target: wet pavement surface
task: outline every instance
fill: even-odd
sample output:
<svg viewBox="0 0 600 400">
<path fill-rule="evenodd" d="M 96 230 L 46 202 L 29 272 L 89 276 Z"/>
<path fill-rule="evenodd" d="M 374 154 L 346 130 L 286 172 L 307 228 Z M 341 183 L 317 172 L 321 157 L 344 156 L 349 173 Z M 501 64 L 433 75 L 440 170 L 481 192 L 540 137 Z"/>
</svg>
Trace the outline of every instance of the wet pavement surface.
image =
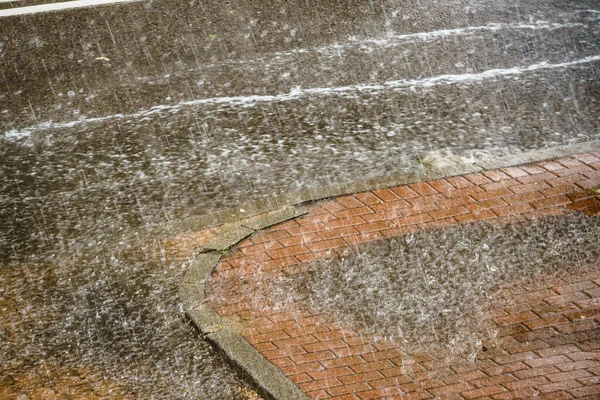
<svg viewBox="0 0 600 400">
<path fill-rule="evenodd" d="M 243 385 L 196 335 L 183 316 L 174 293 L 187 260 L 163 257 L 157 241 L 136 242 L 136 232 L 161 228 L 178 219 L 205 214 L 278 193 L 405 170 L 423 169 L 419 161 L 431 151 L 453 152 L 462 161 L 599 138 L 600 130 L 600 4 L 596 1 L 455 1 L 441 7 L 435 1 L 298 3 L 144 1 L 137 3 L 0 19 L 0 262 L 2 334 L 0 349 L 9 361 L 0 372 L 14 385 L 26 375 L 47 376 L 41 385 L 57 385 L 65 376 L 77 376 L 87 389 L 100 382 L 137 398 L 244 398 Z M 20 389 L 14 394 L 43 398 Z"/>
<path fill-rule="evenodd" d="M 442 353 L 451 348 L 456 358 L 475 359 L 480 351 L 482 338 L 495 337 L 497 332 L 490 328 L 489 307 L 511 283 L 535 282 L 539 284 L 545 280 L 597 273 L 599 269 L 600 218 L 570 214 L 519 224 L 475 224 L 428 232 L 420 232 L 402 237 L 368 243 L 350 251 L 341 259 L 337 258 L 318 262 L 308 270 L 275 286 L 275 298 L 282 304 L 290 301 L 290 297 L 311 305 L 313 314 L 332 315 L 335 321 L 342 321 L 356 331 L 401 344 L 402 351 L 409 355 L 417 352 Z"/>
<path fill-rule="evenodd" d="M 208 302 L 225 321 L 313 399 L 335 398 L 362 399 L 422 399 L 595 398 L 599 392 L 599 273 L 598 256 L 600 197 L 600 152 L 516 167 L 498 169 L 339 196 L 307 204 L 307 215 L 265 228 L 239 243 L 222 258 L 207 284 Z M 198 245 L 207 239 L 197 235 Z"/>
</svg>

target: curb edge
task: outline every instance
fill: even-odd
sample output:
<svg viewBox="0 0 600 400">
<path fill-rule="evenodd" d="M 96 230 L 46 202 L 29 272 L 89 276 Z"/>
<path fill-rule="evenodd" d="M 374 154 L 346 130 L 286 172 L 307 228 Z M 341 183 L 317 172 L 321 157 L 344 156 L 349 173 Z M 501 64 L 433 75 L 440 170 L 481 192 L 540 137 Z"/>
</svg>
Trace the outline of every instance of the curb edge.
<svg viewBox="0 0 600 400">
<path fill-rule="evenodd" d="M 233 247 L 242 240 L 262 229 L 303 215 L 307 212 L 298 206 L 306 203 L 362 191 L 409 184 L 427 180 L 439 179 L 537 162 L 549 161 L 556 158 L 572 156 L 577 154 L 600 151 L 600 140 L 539 150 L 483 161 L 478 163 L 427 171 L 423 173 L 403 173 L 346 184 L 336 185 L 318 191 L 310 189 L 245 204 L 240 208 L 249 210 L 243 216 L 237 209 L 226 211 L 207 217 L 187 220 L 170 227 L 176 232 L 207 229 L 230 223 L 230 228 L 222 231 L 217 239 L 223 238 Z M 225 321 L 205 302 L 205 284 L 214 269 L 220 261 L 221 257 L 216 248 L 205 248 L 202 253 L 195 256 L 192 266 L 186 273 L 179 287 L 179 296 L 183 304 L 184 311 L 209 342 L 224 359 L 253 384 L 265 398 L 276 400 L 305 400 L 309 399 L 295 384 L 253 347 L 238 333 L 227 325 Z M 250 223 L 246 222 L 251 216 L 268 213 L 267 217 L 259 217 Z"/>
</svg>

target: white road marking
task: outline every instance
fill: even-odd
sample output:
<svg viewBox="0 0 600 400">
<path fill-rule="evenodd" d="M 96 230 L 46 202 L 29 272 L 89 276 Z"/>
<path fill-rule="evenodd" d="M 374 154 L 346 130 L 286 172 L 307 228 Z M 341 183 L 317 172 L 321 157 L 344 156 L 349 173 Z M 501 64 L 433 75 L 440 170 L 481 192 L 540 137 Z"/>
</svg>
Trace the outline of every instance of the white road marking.
<svg viewBox="0 0 600 400">
<path fill-rule="evenodd" d="M 463 74 L 447 74 L 418 79 L 414 79 L 390 81 L 379 84 L 313 88 L 302 89 L 298 87 L 293 89 L 287 94 L 219 97 L 183 101 L 173 105 L 158 105 L 136 113 L 128 114 L 117 114 L 101 117 L 83 119 L 72 121 L 55 123 L 50 121 L 18 130 L 12 130 L 5 132 L 4 139 L 14 141 L 28 138 L 35 131 L 51 129 L 63 129 L 91 123 L 98 123 L 113 119 L 143 118 L 163 112 L 176 112 L 183 107 L 207 105 L 226 104 L 236 106 L 251 107 L 259 103 L 292 101 L 307 96 L 346 96 L 355 94 L 359 92 L 374 92 L 408 90 L 419 87 L 428 88 L 440 85 L 450 85 L 459 83 L 470 84 L 479 82 L 489 79 L 519 75 L 530 72 L 567 68 L 600 61 L 600 55 L 595 55 L 576 60 L 553 64 L 542 62 L 523 67 L 515 67 L 504 69 L 493 69 L 477 73 Z"/>
<path fill-rule="evenodd" d="M 23 1 L 25 0 L 0 0 L 0 3 L 9 3 Z"/>
<path fill-rule="evenodd" d="M 381 47 L 392 47 L 397 45 L 397 42 L 413 42 L 418 40 L 425 41 L 439 38 L 484 32 L 496 32 L 502 30 L 552 30 L 579 27 L 585 27 L 586 24 L 579 22 L 553 22 L 542 20 L 539 20 L 528 23 L 491 23 L 484 25 L 432 31 L 403 34 L 390 34 L 383 38 L 368 39 L 351 41 L 341 44 L 333 44 L 319 47 L 302 49 L 297 49 L 273 53 L 267 57 L 272 58 L 300 53 L 321 52 L 342 49 L 349 47 L 368 45 L 377 45 Z M 591 13 L 600 14 L 600 10 L 595 10 L 590 9 L 576 12 L 560 14 L 562 18 L 571 18 L 578 17 L 583 13 Z M 598 21 L 598 17 L 585 18 L 589 22 L 593 22 Z M 265 57 L 257 60 L 262 61 Z"/>
<path fill-rule="evenodd" d="M 332 55 L 338 57 L 340 52 L 349 50 L 371 52 L 374 44 L 380 48 L 391 48 L 408 43 L 434 41 L 441 38 L 460 36 L 465 37 L 473 36 L 479 33 L 506 31 L 554 30 L 585 27 L 590 25 L 579 22 L 554 22 L 540 20 L 529 23 L 490 23 L 486 25 L 422 32 L 407 34 L 391 34 L 383 38 L 354 40 L 344 43 L 328 45 L 310 48 L 301 48 L 271 53 L 262 57 L 248 59 L 228 60 L 204 64 L 199 68 L 192 68 L 182 72 L 174 72 L 173 76 L 179 76 L 186 73 L 213 68 L 219 68 L 223 66 L 233 66 L 238 65 L 247 66 L 251 64 L 261 64 L 262 67 L 289 63 L 289 57 L 293 57 L 299 54 L 319 53 L 319 55 Z M 579 16 L 583 13 L 591 13 L 596 10 L 587 10 L 578 12 L 561 14 L 562 18 L 571 18 Z M 146 82 L 156 80 L 156 76 L 142 76 L 135 79 L 139 81 Z M 590 23 L 596 23 L 600 21 L 600 17 L 593 16 L 585 19 Z"/>
<path fill-rule="evenodd" d="M 143 1 L 145 0 L 75 0 L 66 2 L 42 4 L 33 6 L 18 7 L 0 10 L 0 17 L 4 17 L 25 15 L 55 11 L 59 11 L 73 9 L 107 5 L 121 3 L 126 3 Z"/>
</svg>

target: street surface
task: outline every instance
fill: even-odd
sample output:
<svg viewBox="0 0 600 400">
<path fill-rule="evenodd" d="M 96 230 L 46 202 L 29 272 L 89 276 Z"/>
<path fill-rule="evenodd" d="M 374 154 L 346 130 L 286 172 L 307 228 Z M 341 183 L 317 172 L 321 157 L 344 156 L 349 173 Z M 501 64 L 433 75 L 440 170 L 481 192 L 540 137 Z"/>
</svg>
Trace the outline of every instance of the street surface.
<svg viewBox="0 0 600 400">
<path fill-rule="evenodd" d="M 305 2 L 275 1 L 172 1 L 152 0 L 2 18 L 2 10 L 51 2 L 0 2 L 0 317 L 0 353 L 2 360 L 0 397 L 52 398 L 39 390 L 52 390 L 57 397 L 109 396 L 99 388 L 102 384 L 133 398 L 248 398 L 244 385 L 198 337 L 182 315 L 175 291 L 187 260 L 165 257 L 156 243 L 137 243 L 136 233 L 160 230 L 172 221 L 214 212 L 279 193 L 403 171 L 422 171 L 424 159 L 446 158 L 458 162 L 600 138 L 600 1 L 436 1 L 432 0 Z"/>
</svg>

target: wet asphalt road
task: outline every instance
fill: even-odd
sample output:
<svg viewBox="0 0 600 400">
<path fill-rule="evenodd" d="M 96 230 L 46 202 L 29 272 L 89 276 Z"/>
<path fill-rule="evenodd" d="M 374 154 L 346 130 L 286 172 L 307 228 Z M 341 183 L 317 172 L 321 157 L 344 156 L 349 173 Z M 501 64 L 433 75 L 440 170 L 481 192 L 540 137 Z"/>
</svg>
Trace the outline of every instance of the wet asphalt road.
<svg viewBox="0 0 600 400">
<path fill-rule="evenodd" d="M 600 138 L 600 1 L 469 1 L 439 2 L 421 1 L 254 2 L 156 1 L 0 19 L 0 259 L 3 263 L 1 300 L 11 304 L 8 333 L 11 359 L 20 360 L 7 371 L 16 374 L 50 356 L 69 364 L 88 363 L 145 396 L 176 396 L 177 392 L 208 398 L 233 397 L 239 382 L 192 333 L 178 310 L 174 289 L 185 264 L 147 260 L 156 253 L 135 256 L 119 250 L 104 255 L 105 243 L 189 216 L 200 215 L 290 190 L 420 168 L 419 159 L 434 150 L 450 151 L 466 160 Z M 160 374 L 151 371 L 158 359 L 174 358 L 173 349 L 186 349 L 186 356 Z M 26 266 L 53 276 L 33 290 L 27 286 Z M 53 328 L 47 333 L 37 333 L 32 320 L 36 314 Z M 119 376 L 111 369 L 127 362 L 133 375 Z M 33 305 L 47 298 L 59 305 L 48 311 Z M 61 349 L 76 341 L 80 352 L 65 356 Z M 113 317 L 95 320 L 98 310 Z M 38 311 L 29 316 L 21 311 L 29 306 Z M 86 302 L 72 294 L 80 291 Z"/>
</svg>

